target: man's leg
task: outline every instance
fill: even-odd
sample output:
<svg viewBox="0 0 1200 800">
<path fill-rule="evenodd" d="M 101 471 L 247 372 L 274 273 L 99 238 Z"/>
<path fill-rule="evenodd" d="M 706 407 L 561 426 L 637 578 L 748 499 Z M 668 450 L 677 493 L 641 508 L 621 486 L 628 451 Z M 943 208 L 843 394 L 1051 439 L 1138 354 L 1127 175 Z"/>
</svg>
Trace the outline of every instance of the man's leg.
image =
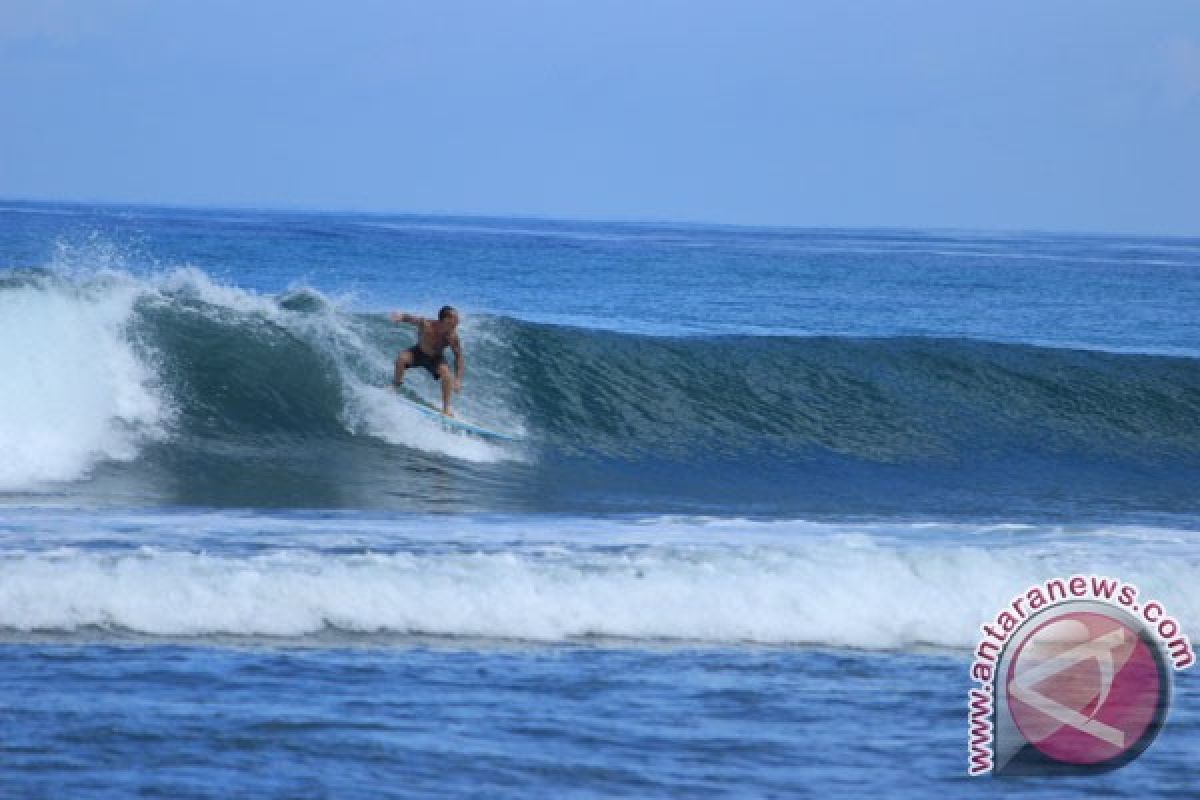
<svg viewBox="0 0 1200 800">
<path fill-rule="evenodd" d="M 405 370 L 411 366 L 413 355 L 409 350 L 404 350 L 398 356 L 395 362 L 394 381 L 394 385 L 399 386 L 403 385 Z"/>
<path fill-rule="evenodd" d="M 448 416 L 454 416 L 451 406 L 451 401 L 453 385 L 453 377 L 450 368 L 446 363 L 442 363 L 438 369 L 438 376 L 440 381 L 443 405 L 443 413 Z"/>
</svg>

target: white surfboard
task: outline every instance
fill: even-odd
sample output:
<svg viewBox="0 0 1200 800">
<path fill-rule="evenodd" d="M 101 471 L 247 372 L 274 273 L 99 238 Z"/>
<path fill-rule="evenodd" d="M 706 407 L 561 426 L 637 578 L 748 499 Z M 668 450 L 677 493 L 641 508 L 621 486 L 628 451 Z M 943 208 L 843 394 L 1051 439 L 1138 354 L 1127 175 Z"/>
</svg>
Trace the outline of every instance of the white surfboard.
<svg viewBox="0 0 1200 800">
<path fill-rule="evenodd" d="M 517 440 L 513 436 L 488 429 L 460 419 L 456 417 L 449 417 L 411 391 L 401 387 L 396 387 L 396 395 L 399 400 L 420 413 L 438 422 L 447 430 L 452 432 L 465 433 L 489 440 L 505 442 L 512 442 Z"/>
</svg>

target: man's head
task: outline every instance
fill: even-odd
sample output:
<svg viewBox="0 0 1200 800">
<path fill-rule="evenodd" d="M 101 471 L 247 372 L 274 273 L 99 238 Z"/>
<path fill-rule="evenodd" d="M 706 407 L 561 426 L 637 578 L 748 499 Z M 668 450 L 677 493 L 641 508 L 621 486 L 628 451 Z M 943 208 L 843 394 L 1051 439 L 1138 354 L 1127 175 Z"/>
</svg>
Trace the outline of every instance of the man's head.
<svg viewBox="0 0 1200 800">
<path fill-rule="evenodd" d="M 451 330 L 457 327 L 460 317 L 458 310 L 452 306 L 446 305 L 441 308 L 438 313 L 438 318 L 439 322 L 444 329 Z"/>
</svg>

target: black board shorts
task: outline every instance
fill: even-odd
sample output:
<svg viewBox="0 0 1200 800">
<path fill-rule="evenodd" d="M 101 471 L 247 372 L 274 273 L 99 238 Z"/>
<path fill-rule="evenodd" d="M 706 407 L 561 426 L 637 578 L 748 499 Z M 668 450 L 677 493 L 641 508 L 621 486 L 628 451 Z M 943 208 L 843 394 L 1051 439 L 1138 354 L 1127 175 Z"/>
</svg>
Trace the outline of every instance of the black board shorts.
<svg viewBox="0 0 1200 800">
<path fill-rule="evenodd" d="M 440 378 L 439 371 L 440 367 L 448 362 L 443 355 L 431 356 L 421 349 L 419 345 L 415 345 L 407 349 L 412 355 L 412 359 L 410 367 L 423 367 L 436 379 Z"/>
</svg>

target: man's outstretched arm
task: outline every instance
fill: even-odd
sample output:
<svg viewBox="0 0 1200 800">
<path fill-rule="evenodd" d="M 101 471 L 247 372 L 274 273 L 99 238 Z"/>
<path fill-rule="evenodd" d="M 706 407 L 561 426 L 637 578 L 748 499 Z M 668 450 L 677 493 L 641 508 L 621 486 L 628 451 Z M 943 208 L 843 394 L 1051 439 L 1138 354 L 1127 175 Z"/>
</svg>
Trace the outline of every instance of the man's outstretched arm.
<svg viewBox="0 0 1200 800">
<path fill-rule="evenodd" d="M 401 323 L 413 325 L 420 325 L 424 321 L 422 317 L 404 312 L 394 311 L 391 315 L 391 321 L 394 323 Z"/>
</svg>

